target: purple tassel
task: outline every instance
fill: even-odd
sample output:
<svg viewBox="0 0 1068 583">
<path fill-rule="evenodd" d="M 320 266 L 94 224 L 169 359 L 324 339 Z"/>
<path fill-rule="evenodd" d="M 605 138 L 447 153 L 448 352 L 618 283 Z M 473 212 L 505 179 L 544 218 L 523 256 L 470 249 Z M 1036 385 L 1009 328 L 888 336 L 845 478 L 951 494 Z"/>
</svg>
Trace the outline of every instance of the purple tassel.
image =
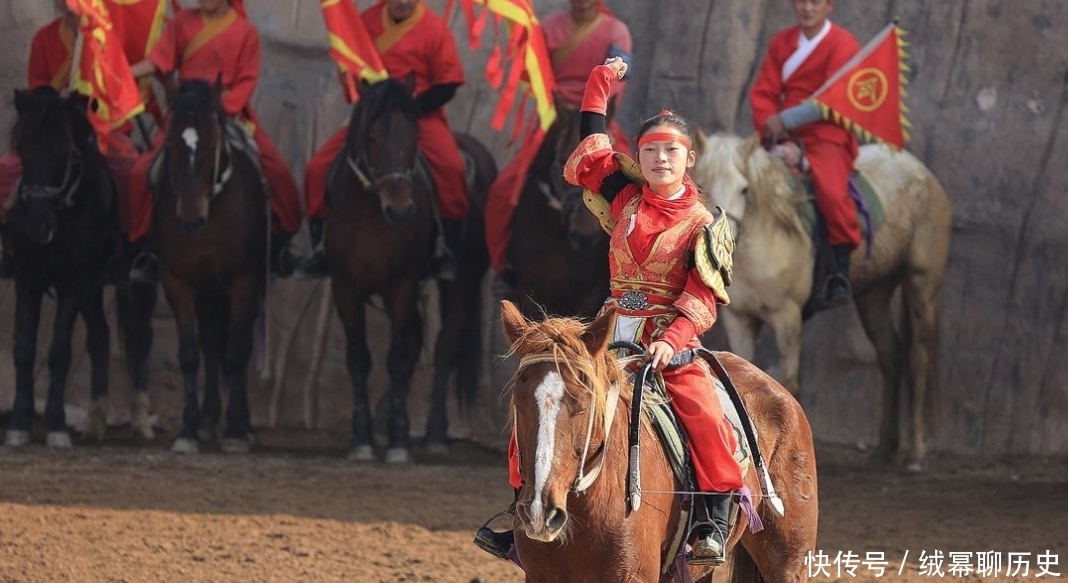
<svg viewBox="0 0 1068 583">
<path fill-rule="evenodd" d="M 747 486 L 743 485 L 737 492 L 736 497 L 738 504 L 747 517 L 749 528 L 751 533 L 757 533 L 763 530 L 764 526 L 754 506 L 751 493 Z"/>
</svg>

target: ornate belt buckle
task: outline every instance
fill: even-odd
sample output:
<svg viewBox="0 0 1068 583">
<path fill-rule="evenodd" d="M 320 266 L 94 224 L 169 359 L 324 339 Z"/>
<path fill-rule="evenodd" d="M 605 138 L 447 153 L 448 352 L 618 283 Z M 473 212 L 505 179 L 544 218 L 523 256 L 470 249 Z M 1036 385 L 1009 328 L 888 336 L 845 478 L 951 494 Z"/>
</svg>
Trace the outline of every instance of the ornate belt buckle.
<svg viewBox="0 0 1068 583">
<path fill-rule="evenodd" d="M 619 301 L 619 305 L 625 309 L 630 310 L 641 310 L 647 308 L 649 304 L 647 295 L 643 292 L 635 290 L 628 290 L 623 292 L 622 296 Z"/>
</svg>

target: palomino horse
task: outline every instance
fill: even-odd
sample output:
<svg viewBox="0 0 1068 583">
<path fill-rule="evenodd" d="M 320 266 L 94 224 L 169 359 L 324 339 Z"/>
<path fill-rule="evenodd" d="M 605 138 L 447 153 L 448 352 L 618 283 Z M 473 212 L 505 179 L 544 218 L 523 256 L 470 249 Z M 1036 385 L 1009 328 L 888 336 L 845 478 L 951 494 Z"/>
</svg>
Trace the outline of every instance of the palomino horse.
<svg viewBox="0 0 1068 583">
<path fill-rule="evenodd" d="M 611 309 L 587 325 L 574 318 L 551 318 L 537 324 L 525 319 L 511 302 L 502 302 L 503 329 L 521 363 L 512 381 L 513 420 L 524 486 L 518 498 L 514 523 L 516 549 L 528 582 L 631 581 L 658 581 L 673 561 L 672 543 L 681 521 L 683 485 L 677 479 L 656 431 L 644 413 L 639 432 L 646 446 L 640 449 L 642 500 L 636 511 L 627 509 L 628 440 L 631 411 L 629 390 L 619 390 L 614 415 L 606 415 L 614 387 L 627 382 L 607 344 L 616 314 Z M 797 401 L 778 383 L 750 363 L 730 353 L 716 353 L 735 383 L 757 430 L 765 461 L 782 497 L 784 512 L 780 517 L 767 498 L 754 501 L 765 529 L 755 534 L 743 528 L 745 520 L 739 520 L 729 539 L 729 556 L 733 581 L 804 581 L 806 555 L 815 547 L 818 509 L 816 468 L 810 427 Z M 584 473 L 602 468 L 584 492 L 577 492 Z M 711 581 L 712 571 L 691 566 L 691 575 L 701 581 Z M 744 479 L 751 492 L 761 492 L 752 468 Z"/>
<path fill-rule="evenodd" d="M 324 246 L 332 280 L 333 296 L 347 339 L 346 359 L 354 390 L 350 459 L 368 461 L 373 459 L 371 410 L 368 389 L 371 359 L 366 336 L 366 305 L 373 295 L 381 296 L 391 327 L 391 342 L 388 355 L 389 389 L 379 402 L 388 420 L 386 462 L 401 462 L 409 460 L 409 421 L 406 398 L 423 341 L 423 326 L 418 302 L 421 281 L 426 278 L 435 243 L 434 195 L 428 182 L 416 174 L 418 125 L 416 104 L 412 95 L 414 80 L 410 77 L 405 81 L 391 79 L 359 87 L 360 97 L 351 114 L 346 143 L 331 166 L 326 189 L 327 218 Z M 471 209 L 459 248 L 454 250 L 458 272 L 454 281 L 438 281 L 442 326 L 435 345 L 433 382 L 427 428 L 427 450 L 444 454 L 447 442 L 447 389 L 454 370 L 458 399 L 463 409 L 471 406 L 477 396 L 481 349 L 481 282 L 489 263 L 481 223 L 486 192 L 497 174 L 491 154 L 474 139 L 457 134 L 457 142 L 474 164 L 470 188 Z"/>
<path fill-rule="evenodd" d="M 579 111 L 573 107 L 557 106 L 557 118 L 549 129 L 527 175 L 514 216 L 508 256 L 516 277 L 515 293 L 512 299 L 520 303 L 528 316 L 543 313 L 591 317 L 597 313 L 608 294 L 608 237 L 593 214 L 586 209 L 583 202 L 583 188 L 567 184 L 563 179 L 563 166 L 569 154 L 574 151 L 580 140 Z"/>
<path fill-rule="evenodd" d="M 172 449 L 190 453 L 198 451 L 198 440 L 212 441 L 221 410 L 219 379 L 220 367 L 230 392 L 222 450 L 241 454 L 249 450 L 250 417 L 247 393 L 247 369 L 253 346 L 253 326 L 266 281 L 268 196 L 249 138 L 228 120 L 220 102 L 221 87 L 196 79 L 181 83 L 170 109 L 156 191 L 154 227 L 158 243 L 162 282 L 166 298 L 174 314 L 179 336 L 178 362 L 183 375 L 185 398 L 181 429 Z M 197 379 L 202 351 L 205 371 L 203 408 L 198 402 Z"/>
<path fill-rule="evenodd" d="M 948 252 L 951 224 L 951 205 L 940 183 L 918 159 L 904 151 L 894 152 L 883 146 L 863 146 L 855 165 L 875 186 L 885 210 L 885 223 L 875 232 L 870 251 L 864 242 L 852 255 L 850 278 L 860 319 L 876 350 L 884 381 L 879 441 L 873 462 L 888 463 L 899 446 L 899 408 L 903 376 L 907 370 L 912 391 L 909 469 L 923 469 L 929 402 L 937 386 L 938 299 Z M 706 137 L 698 132 L 697 147 L 700 153 L 694 176 L 715 203 L 727 211 L 737 234 L 731 303 L 722 316 L 733 350 L 745 358 L 752 358 L 760 322 L 766 322 L 774 330 L 780 356 L 782 381 L 791 392 L 798 395 L 802 308 L 812 292 L 814 245 L 797 209 L 808 197 L 791 179 L 785 163 L 764 151 L 755 135 L 749 139 L 719 134 Z M 900 287 L 904 307 L 897 331 L 890 307 L 893 294 Z"/>
<path fill-rule="evenodd" d="M 72 334 L 77 317 L 81 314 L 87 329 L 87 347 L 92 366 L 91 391 L 91 432 L 98 438 L 103 438 L 108 380 L 110 337 L 103 305 L 105 270 L 114 253 L 117 224 L 115 190 L 86 114 L 86 100 L 77 96 L 63 98 L 49 86 L 28 91 L 15 91 L 15 104 L 18 116 L 11 134 L 12 149 L 22 161 L 22 175 L 15 202 L 8 215 L 9 241 L 15 257 L 16 319 L 13 355 L 16 372 L 16 397 L 4 444 L 17 447 L 29 443 L 34 407 L 34 365 L 42 299 L 49 290 L 54 290 L 57 305 L 48 364 L 50 380 L 45 416 L 48 446 L 70 447 L 71 441 L 64 411 L 64 394 L 71 361 Z"/>
</svg>

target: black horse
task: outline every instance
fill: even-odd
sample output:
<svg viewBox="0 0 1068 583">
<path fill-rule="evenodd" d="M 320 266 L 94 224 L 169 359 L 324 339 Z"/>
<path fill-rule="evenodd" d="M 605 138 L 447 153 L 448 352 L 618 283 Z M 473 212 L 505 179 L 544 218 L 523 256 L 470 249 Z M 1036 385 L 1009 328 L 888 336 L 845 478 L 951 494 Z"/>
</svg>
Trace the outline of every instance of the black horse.
<svg viewBox="0 0 1068 583">
<path fill-rule="evenodd" d="M 563 179 L 563 165 L 580 141 L 579 121 L 580 115 L 576 108 L 557 105 L 557 118 L 548 130 L 528 173 L 512 221 L 512 234 L 507 253 L 515 275 L 514 293 L 510 297 L 528 318 L 540 318 L 544 313 L 568 316 L 592 317 L 599 311 L 608 293 L 608 237 L 592 213 L 585 208 L 582 189 L 565 183 Z"/>
<path fill-rule="evenodd" d="M 381 297 L 391 324 L 391 342 L 388 358 L 390 388 L 379 404 L 388 419 L 386 461 L 401 462 L 409 460 L 409 421 L 406 402 L 414 369 L 423 343 L 423 325 L 418 303 L 421 280 L 426 279 L 436 237 L 432 189 L 427 177 L 417 177 L 417 110 L 410 76 L 406 82 L 393 79 L 359 87 L 360 99 L 352 110 L 346 144 L 332 164 L 326 187 L 327 218 L 324 245 L 332 279 L 333 295 L 347 338 L 347 363 L 354 389 L 350 459 L 373 460 L 372 417 L 367 388 L 372 358 L 367 346 L 365 305 L 374 294 Z M 444 453 L 447 441 L 446 394 L 454 370 L 460 405 L 472 405 L 478 390 L 478 373 L 481 356 L 481 281 L 489 264 L 481 225 L 485 195 L 497 172 L 491 154 L 474 139 L 460 135 L 457 142 L 473 163 L 472 208 L 457 254 L 457 276 L 454 281 L 439 281 L 442 327 L 435 348 L 431 411 L 427 426 L 428 450 Z"/>
<path fill-rule="evenodd" d="M 17 447 L 29 443 L 34 408 L 34 366 L 43 294 L 53 290 L 57 304 L 49 360 L 50 383 L 45 413 L 48 446 L 70 447 L 71 441 L 64 410 L 64 393 L 71 362 L 72 331 L 79 314 L 87 326 L 87 346 L 92 368 L 91 432 L 98 438 L 103 438 L 110 349 L 110 336 L 103 305 L 104 275 L 116 249 L 117 210 L 114 185 L 86 114 L 87 101 L 76 95 L 64 98 L 49 86 L 15 93 L 17 119 L 11 133 L 11 147 L 22 162 L 22 175 L 13 206 L 8 214 L 6 243 L 11 245 L 15 266 L 16 316 L 13 354 L 16 373 L 16 396 L 4 444 Z"/>
<path fill-rule="evenodd" d="M 218 81 L 213 85 L 203 80 L 186 80 L 180 85 L 172 102 L 155 186 L 154 231 L 157 238 L 163 289 L 175 318 L 179 336 L 178 359 L 184 382 L 185 399 L 180 433 L 172 449 L 190 454 L 199 450 L 198 441 L 211 441 L 222 410 L 218 378 L 221 370 L 229 389 L 222 450 L 241 454 L 249 450 L 251 428 L 247 389 L 247 369 L 253 346 L 253 326 L 266 283 L 268 196 L 249 137 L 226 116 L 220 100 L 222 90 Z M 203 407 L 198 402 L 197 380 L 202 352 L 205 372 Z"/>
</svg>

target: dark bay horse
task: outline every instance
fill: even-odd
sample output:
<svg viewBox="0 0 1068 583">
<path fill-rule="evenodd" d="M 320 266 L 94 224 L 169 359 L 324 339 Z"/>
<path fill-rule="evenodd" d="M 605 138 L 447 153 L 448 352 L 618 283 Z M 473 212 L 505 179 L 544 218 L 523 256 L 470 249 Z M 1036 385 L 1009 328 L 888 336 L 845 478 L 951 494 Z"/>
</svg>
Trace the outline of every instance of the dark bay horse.
<svg viewBox="0 0 1068 583">
<path fill-rule="evenodd" d="M 608 237 L 593 214 L 585 208 L 582 188 L 567 184 L 563 179 L 563 165 L 580 141 L 579 110 L 557 104 L 557 118 L 549 129 L 528 173 L 512 222 L 512 235 L 508 250 L 508 258 L 516 277 L 515 293 L 511 299 L 520 304 L 525 314 L 531 317 L 541 313 L 590 317 L 595 315 L 608 295 Z"/>
<path fill-rule="evenodd" d="M 253 326 L 266 283 L 268 194 L 248 135 L 227 118 L 220 101 L 221 86 L 200 80 L 186 80 L 180 85 L 171 105 L 155 194 L 154 230 L 157 238 L 163 288 L 175 318 L 179 336 L 178 362 L 183 376 L 185 396 L 181 429 L 173 450 L 192 453 L 198 451 L 198 440 L 214 439 L 214 429 L 220 417 L 219 375 L 221 370 L 229 390 L 222 450 L 241 454 L 249 450 L 250 418 L 247 390 L 247 369 L 253 346 Z M 203 353 L 205 375 L 203 405 L 198 402 L 197 379 Z"/>
<path fill-rule="evenodd" d="M 22 174 L 15 201 L 8 215 L 9 240 L 15 259 L 16 316 L 13 354 L 16 373 L 16 396 L 4 444 L 17 447 L 29 443 L 34 406 L 34 365 L 43 295 L 53 289 L 57 304 L 48 363 L 50 379 L 45 415 L 48 446 L 70 447 L 71 441 L 64 411 L 64 394 L 72 357 L 71 342 L 76 319 L 81 314 L 87 329 L 86 343 L 91 363 L 91 432 L 98 438 L 103 438 L 111 338 L 102 302 L 106 268 L 114 253 L 117 224 L 117 210 L 114 186 L 86 114 L 87 103 L 81 96 L 62 97 L 49 86 L 27 91 L 15 91 L 15 104 L 18 116 L 11 133 L 11 146 L 22 162 Z"/>
<path fill-rule="evenodd" d="M 324 245 L 332 280 L 333 295 L 347 340 L 346 359 L 354 390 L 351 460 L 373 460 L 372 415 L 368 391 L 371 358 L 366 337 L 366 305 L 375 294 L 381 297 L 391 330 L 387 367 L 391 383 L 379 406 L 388 418 L 386 462 L 403 462 L 409 459 L 409 423 L 407 401 L 411 380 L 423 342 L 423 323 L 418 304 L 421 281 L 426 278 L 435 242 L 434 196 L 427 181 L 417 177 L 417 112 L 413 94 L 413 79 L 391 79 L 359 87 L 360 98 L 351 114 L 346 143 L 332 164 L 326 187 L 327 218 Z M 427 424 L 427 448 L 433 452 L 445 452 L 447 441 L 447 389 L 454 371 L 457 393 L 462 409 L 472 405 L 477 394 L 481 349 L 481 283 L 488 266 L 482 223 L 485 195 L 497 172 L 492 157 L 481 144 L 466 136 L 457 135 L 458 144 L 473 163 L 473 184 L 469 184 L 472 206 L 460 248 L 455 251 L 458 275 L 454 281 L 439 281 L 442 327 L 435 345 L 430 417 Z"/>
<path fill-rule="evenodd" d="M 853 252 L 850 277 L 858 316 L 875 349 L 883 381 L 879 442 L 870 460 L 881 466 L 893 460 L 900 443 L 899 421 L 902 395 L 910 395 L 907 468 L 915 472 L 924 468 L 928 421 L 938 386 L 939 299 L 949 251 L 952 217 L 950 201 L 940 182 L 922 162 L 906 151 L 894 151 L 885 146 L 864 145 L 854 165 L 875 187 L 885 214 L 885 223 L 874 231 L 870 250 L 864 242 Z M 721 206 L 732 219 L 737 238 L 732 288 L 734 301 L 723 310 L 723 321 L 733 350 L 745 357 L 752 357 L 761 323 L 766 323 L 775 333 L 784 385 L 796 394 L 800 391 L 799 376 L 803 308 L 812 291 L 813 242 L 801 218 L 807 195 L 780 158 L 768 154 L 755 134 L 749 138 L 725 134 L 707 135 L 696 133 L 699 155 L 694 175 L 716 205 Z M 896 291 L 900 289 L 903 308 L 898 316 L 890 307 Z"/>
<path fill-rule="evenodd" d="M 658 581 L 676 559 L 672 545 L 681 519 L 683 485 L 676 478 L 657 434 L 644 413 L 641 425 L 640 467 L 642 500 L 636 511 L 627 508 L 628 432 L 630 421 L 631 390 L 612 390 L 628 383 L 614 354 L 606 349 L 616 315 L 610 310 L 588 324 L 573 318 L 553 318 L 537 323 L 525 319 L 513 303 L 502 302 L 503 329 L 520 364 L 512 382 L 512 413 L 524 486 L 518 498 L 514 523 L 516 549 L 529 582 L 601 582 Z M 764 528 L 755 534 L 744 528 L 741 518 L 731 534 L 727 549 L 732 581 L 805 581 L 805 556 L 815 548 L 818 507 L 816 468 L 810 427 L 800 406 L 785 388 L 747 361 L 729 353 L 715 353 L 737 386 L 755 426 L 768 469 L 782 499 L 784 514 L 775 512 L 769 499 L 758 497 L 757 473 L 751 465 L 745 479 Z M 697 581 L 711 582 L 710 568 L 689 567 Z M 601 468 L 586 490 L 578 493 L 582 476 Z M 605 413 L 615 398 L 615 416 Z"/>
</svg>

